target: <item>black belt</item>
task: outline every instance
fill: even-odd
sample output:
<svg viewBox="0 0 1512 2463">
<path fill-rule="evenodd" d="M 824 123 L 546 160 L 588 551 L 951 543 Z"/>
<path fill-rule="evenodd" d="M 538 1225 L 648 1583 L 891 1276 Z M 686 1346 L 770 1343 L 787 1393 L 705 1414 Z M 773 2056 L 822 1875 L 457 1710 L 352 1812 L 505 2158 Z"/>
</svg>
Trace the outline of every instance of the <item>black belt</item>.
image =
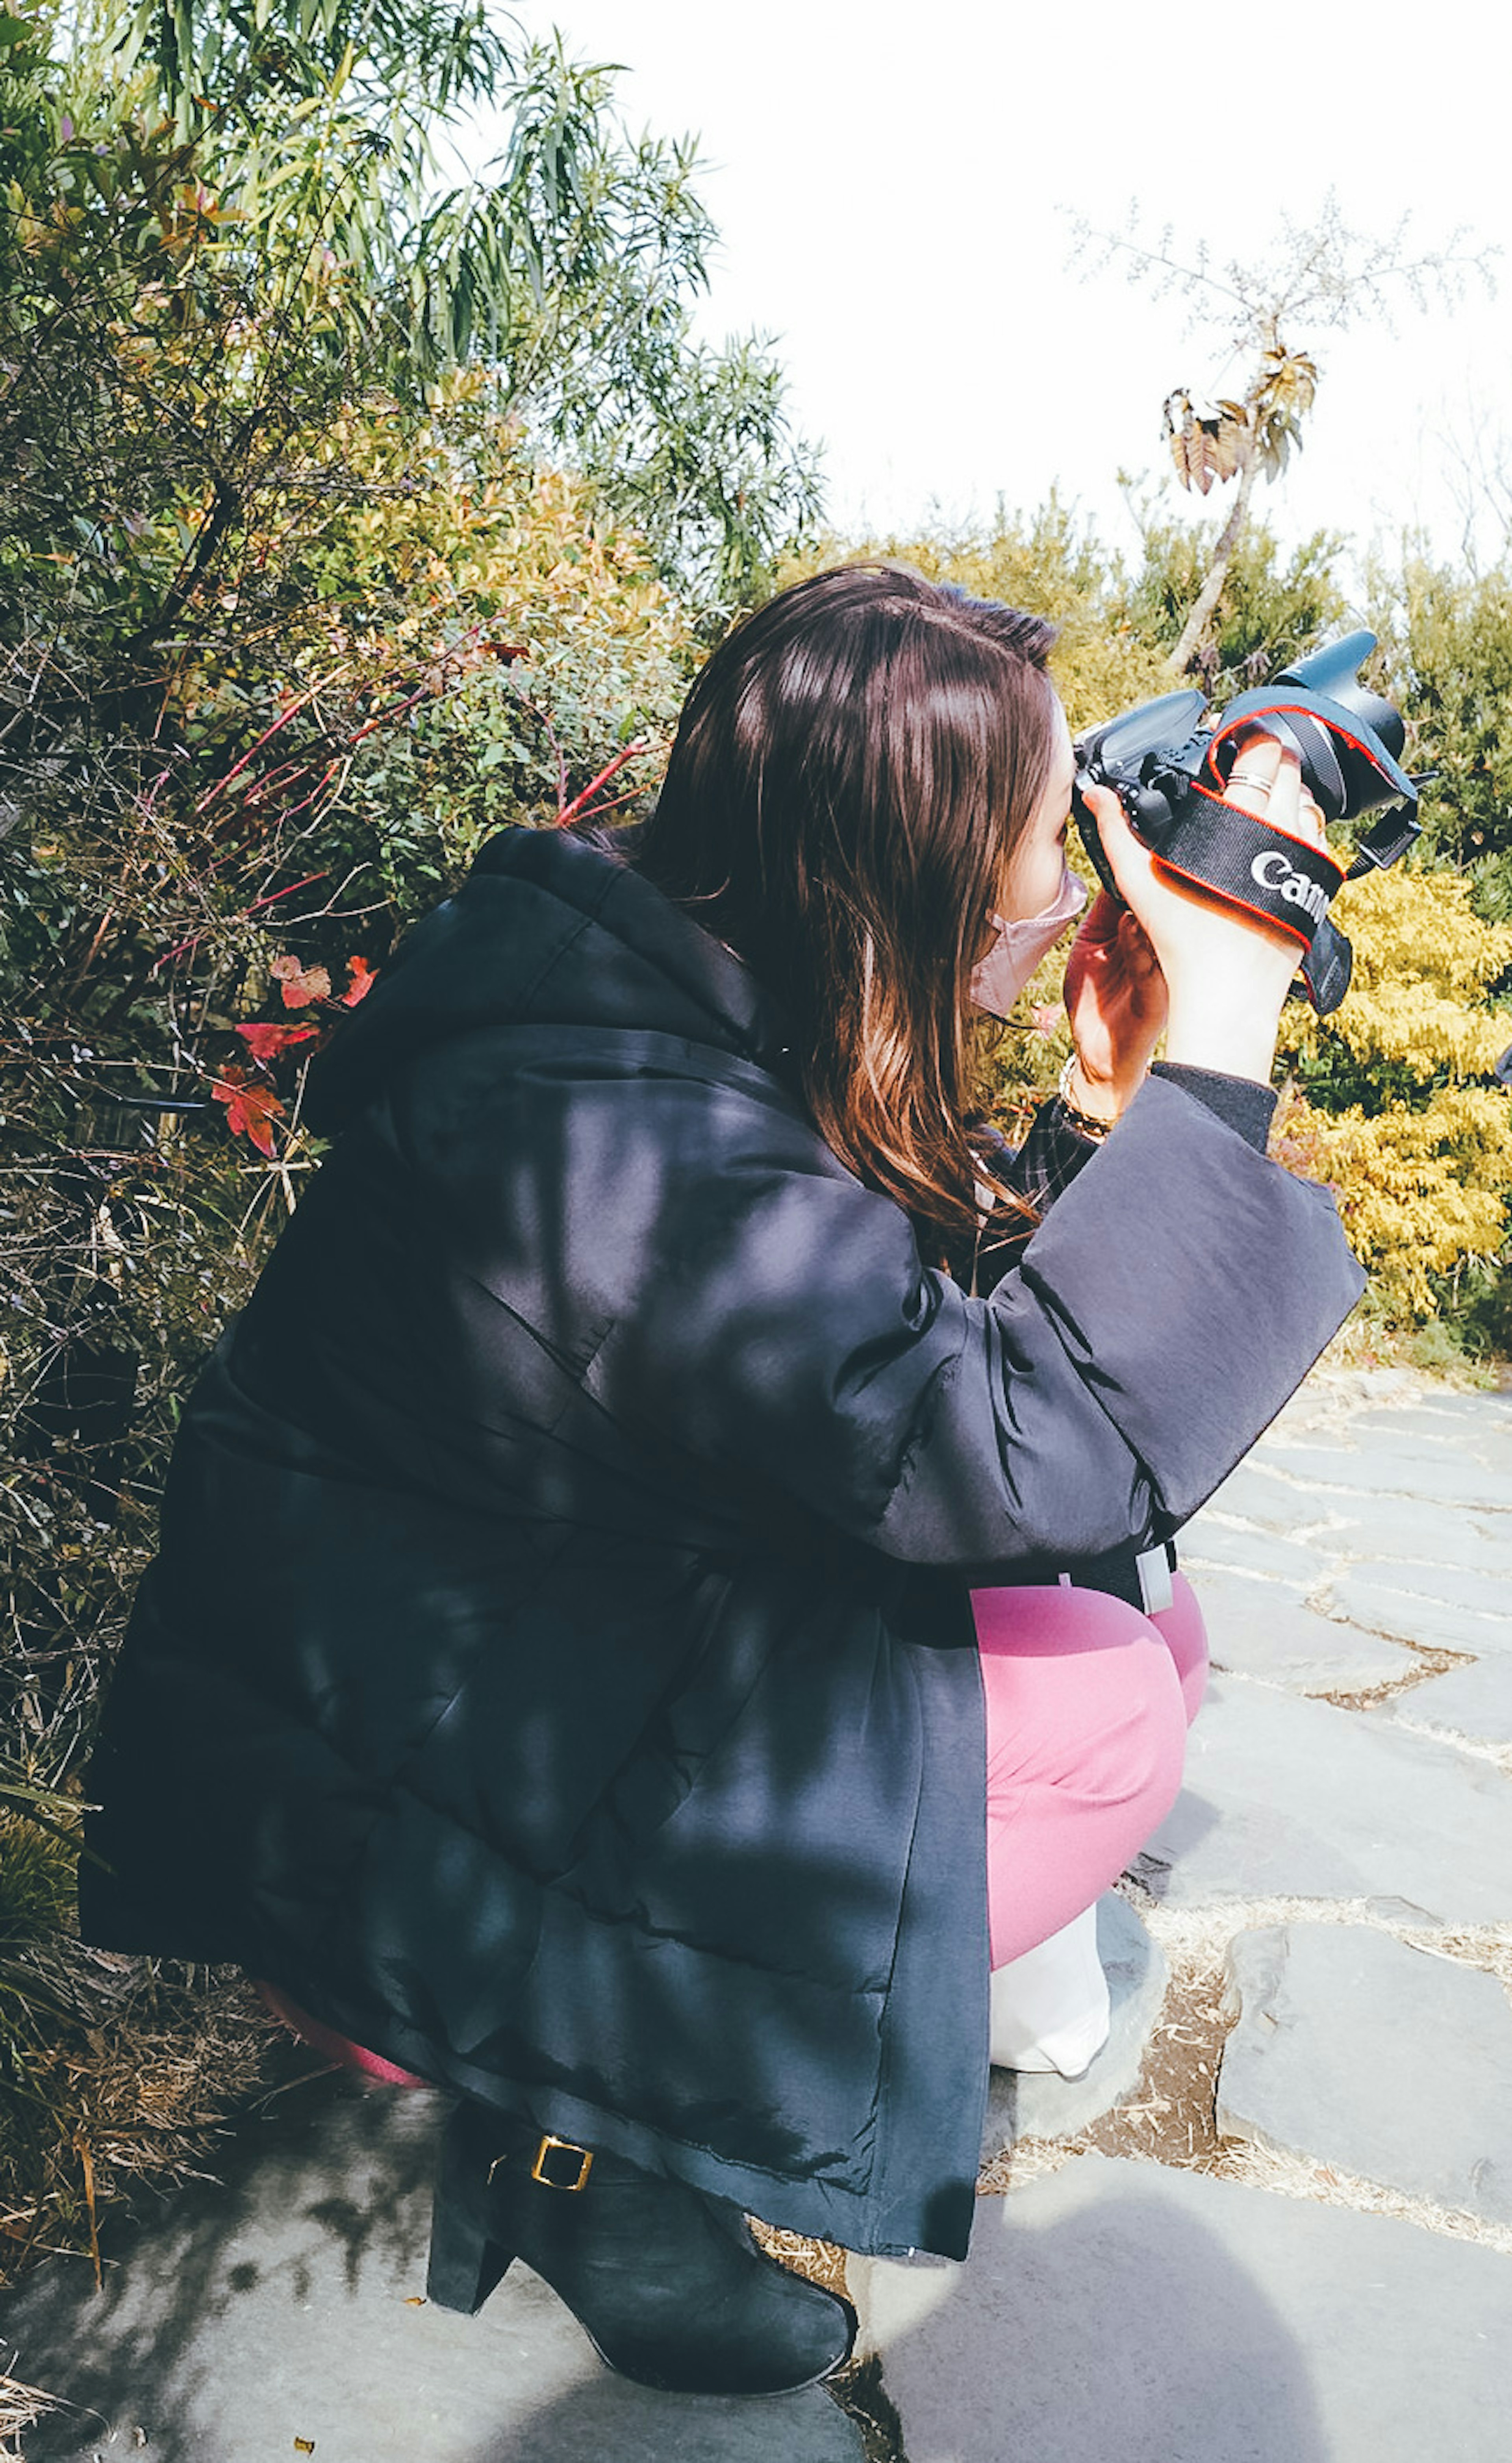
<svg viewBox="0 0 1512 2463">
<path fill-rule="evenodd" d="M 1167 1542 L 1141 1552 L 1127 1547 L 1093 1558 L 1055 1560 L 1047 1558 L 1023 1559 L 973 1569 L 968 1577 L 970 1588 L 1064 1586 L 1097 1590 L 1120 1599 L 1145 1615 L 1155 1614 L 1172 1605 L 1171 1577 L 1177 1563 L 1174 1543 Z"/>
</svg>

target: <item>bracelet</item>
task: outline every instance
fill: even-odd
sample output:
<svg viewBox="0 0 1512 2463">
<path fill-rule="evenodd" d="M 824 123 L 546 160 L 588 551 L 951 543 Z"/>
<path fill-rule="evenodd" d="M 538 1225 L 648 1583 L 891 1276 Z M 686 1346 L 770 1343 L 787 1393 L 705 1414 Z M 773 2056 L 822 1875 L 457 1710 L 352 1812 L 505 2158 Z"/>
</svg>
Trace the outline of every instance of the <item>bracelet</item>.
<svg viewBox="0 0 1512 2463">
<path fill-rule="evenodd" d="M 1117 1122 L 1086 1114 L 1071 1102 L 1069 1092 L 1070 1076 L 1076 1060 L 1074 1049 L 1067 1057 L 1060 1074 L 1057 1091 L 1063 1116 L 1070 1126 L 1079 1134 L 1095 1143 L 1104 1142 Z"/>
</svg>

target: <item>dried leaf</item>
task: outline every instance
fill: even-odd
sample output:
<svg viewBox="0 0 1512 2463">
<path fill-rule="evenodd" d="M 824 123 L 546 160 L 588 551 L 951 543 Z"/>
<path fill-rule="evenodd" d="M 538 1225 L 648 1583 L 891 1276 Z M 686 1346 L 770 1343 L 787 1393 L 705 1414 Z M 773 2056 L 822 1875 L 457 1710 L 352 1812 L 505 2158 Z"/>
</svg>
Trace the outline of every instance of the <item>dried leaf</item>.
<svg viewBox="0 0 1512 2463">
<path fill-rule="evenodd" d="M 296 956 L 282 955 L 273 960 L 271 971 L 281 987 L 283 1003 L 288 1010 L 309 1007 L 314 1000 L 331 998 L 331 983 L 328 970 L 318 965 L 306 970 Z"/>
<path fill-rule="evenodd" d="M 274 1117 L 282 1115 L 284 1106 L 273 1089 L 249 1080 L 239 1069 L 231 1068 L 212 1084 L 212 1098 L 226 1105 L 228 1123 L 233 1135 L 245 1135 L 265 1157 L 273 1160 L 274 1148 L 271 1123 Z"/>
<path fill-rule="evenodd" d="M 340 998 L 342 1005 L 350 1008 L 356 1006 L 369 992 L 376 977 L 376 971 L 369 962 L 359 955 L 348 958 L 349 989 Z"/>
<path fill-rule="evenodd" d="M 1171 437 L 1172 457 L 1177 475 L 1183 486 L 1189 489 L 1194 485 L 1201 493 L 1206 493 L 1211 484 L 1211 475 L 1207 469 L 1201 435 L 1194 423 L 1190 421 L 1185 428 L 1172 430 Z"/>
<path fill-rule="evenodd" d="M 1208 442 L 1209 462 L 1216 477 L 1222 482 L 1234 477 L 1239 470 L 1246 432 L 1245 425 L 1224 414 L 1212 425 Z M 1204 429 L 1208 431 L 1210 424 L 1203 422 Z"/>
<path fill-rule="evenodd" d="M 318 1035 L 320 1030 L 313 1024 L 296 1025 L 272 1021 L 238 1024 L 234 1031 L 246 1043 L 252 1057 L 260 1061 L 271 1061 L 291 1046 Z"/>
</svg>

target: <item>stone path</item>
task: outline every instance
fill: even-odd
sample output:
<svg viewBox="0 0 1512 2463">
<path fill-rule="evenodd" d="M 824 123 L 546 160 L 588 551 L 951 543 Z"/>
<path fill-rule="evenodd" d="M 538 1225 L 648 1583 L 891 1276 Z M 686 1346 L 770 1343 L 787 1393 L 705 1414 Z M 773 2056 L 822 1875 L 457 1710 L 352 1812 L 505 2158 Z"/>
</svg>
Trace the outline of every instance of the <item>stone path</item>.
<svg viewBox="0 0 1512 2463">
<path fill-rule="evenodd" d="M 429 2095 L 367 2097 L 330 2080 L 288 2093 L 240 2130 L 218 2174 L 113 2239 L 103 2294 L 73 2260 L 41 2271 L 0 2315 L 0 2364 L 65 2400 L 24 2442 L 28 2463 L 79 2463 L 141 2452 L 182 2463 L 252 2463 L 307 2452 L 329 2463 L 1078 2463 L 1116 2452 L 1120 2463 L 1512 2463 L 1512 1398 L 1456 1395 L 1379 1372 L 1316 1379 L 1189 1530 L 1183 1558 L 1206 1604 L 1218 1675 L 1194 1735 L 1184 1796 L 1099 1922 L 1116 2006 L 1113 2040 L 1083 2082 L 994 2076 L 978 2226 L 967 2265 L 849 2261 L 866 2355 L 842 2387 L 757 2404 L 655 2397 L 607 2375 L 560 2304 L 518 2266 L 474 2321 L 423 2305 L 426 2191 L 438 2114 Z"/>
</svg>

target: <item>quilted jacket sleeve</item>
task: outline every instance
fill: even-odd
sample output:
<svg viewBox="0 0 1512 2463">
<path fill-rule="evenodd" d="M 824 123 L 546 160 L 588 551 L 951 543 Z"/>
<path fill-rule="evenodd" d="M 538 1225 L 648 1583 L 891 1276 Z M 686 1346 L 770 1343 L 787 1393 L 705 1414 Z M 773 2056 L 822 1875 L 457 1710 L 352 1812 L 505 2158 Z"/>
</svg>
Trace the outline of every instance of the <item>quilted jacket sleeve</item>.
<svg viewBox="0 0 1512 2463">
<path fill-rule="evenodd" d="M 642 1421 L 712 1460 L 772 1480 L 859 1538 L 904 1560 L 970 1566 L 1044 1557 L 1079 1558 L 1168 1537 L 1221 1481 L 1285 1401 L 1357 1299 L 1363 1282 L 1327 1193 L 1281 1170 L 1185 1090 L 1154 1078 L 1061 1196 L 1011 1270 L 984 1300 L 922 1265 L 907 1217 L 844 1173 L 734 1160 L 716 1176 L 718 1202 L 690 1205 L 654 1275 L 594 1364 L 592 1390 L 623 1421 Z"/>
</svg>

